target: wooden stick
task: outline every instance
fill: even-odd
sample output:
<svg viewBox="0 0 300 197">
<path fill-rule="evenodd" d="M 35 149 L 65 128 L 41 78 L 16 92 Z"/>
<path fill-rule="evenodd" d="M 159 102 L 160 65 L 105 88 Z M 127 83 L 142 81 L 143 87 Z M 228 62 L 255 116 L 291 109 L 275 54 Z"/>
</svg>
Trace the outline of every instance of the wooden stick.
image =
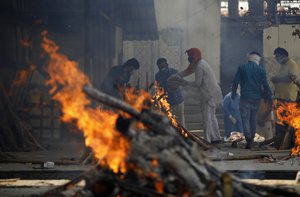
<svg viewBox="0 0 300 197">
<path fill-rule="evenodd" d="M 72 188 L 76 186 L 76 184 L 83 180 L 84 179 L 86 175 L 84 174 L 81 175 L 70 181 L 65 184 L 58 187 L 53 188 L 55 189 L 50 190 L 43 194 L 44 197 L 48 197 L 59 196 L 60 193 L 64 191 Z"/>
<path fill-rule="evenodd" d="M 40 164 L 45 162 L 45 160 L 40 160 L 24 159 L 11 159 L 3 158 L 5 159 L 0 158 L 0 163 L 27 163 Z M 53 160 L 55 161 L 51 161 L 58 165 L 78 165 L 79 163 L 80 162 L 72 161 L 57 160 Z"/>
<path fill-rule="evenodd" d="M 233 160 L 245 160 L 260 159 L 267 157 L 269 157 L 269 155 L 242 155 L 238 156 L 229 156 L 222 158 L 223 157 L 219 158 L 211 158 L 212 161 L 218 161 Z"/>
<path fill-rule="evenodd" d="M 209 143 L 204 139 L 201 138 L 190 132 L 182 125 L 176 120 L 177 126 L 178 124 L 179 129 L 181 129 L 190 137 L 196 142 L 203 148 L 205 149 L 203 150 L 209 150 L 215 148 L 215 146 L 214 146 Z"/>
<path fill-rule="evenodd" d="M 27 128 L 23 128 L 23 130 L 32 141 L 39 149 L 44 150 L 45 150 L 45 148 L 41 146 L 41 145 L 35 138 L 32 134 Z"/>
</svg>

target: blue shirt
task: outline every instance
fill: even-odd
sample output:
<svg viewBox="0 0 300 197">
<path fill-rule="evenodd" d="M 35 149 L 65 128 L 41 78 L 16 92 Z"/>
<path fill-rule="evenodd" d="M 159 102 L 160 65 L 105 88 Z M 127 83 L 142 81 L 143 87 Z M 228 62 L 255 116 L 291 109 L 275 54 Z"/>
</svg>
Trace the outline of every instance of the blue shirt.
<svg viewBox="0 0 300 197">
<path fill-rule="evenodd" d="M 231 132 L 236 131 L 243 132 L 243 127 L 242 122 L 239 105 L 240 105 L 240 96 L 238 93 L 235 98 L 236 99 L 232 99 L 231 96 L 231 92 L 224 97 L 223 102 L 224 121 L 225 136 L 228 137 L 231 135 Z M 236 119 L 236 124 L 233 124 L 229 118 L 230 115 Z"/>
<path fill-rule="evenodd" d="M 240 112 L 239 108 L 240 102 L 240 96 L 238 93 L 233 101 L 233 99 L 231 99 L 231 93 L 229 93 L 224 97 L 223 102 L 223 108 L 224 116 L 229 117 L 231 114 L 235 119 L 240 118 Z"/>
<path fill-rule="evenodd" d="M 179 88 L 176 90 L 171 92 L 167 91 L 167 79 L 172 75 L 178 72 L 178 71 L 172 68 L 168 68 L 168 69 L 158 71 L 155 76 L 155 79 L 159 84 L 167 93 L 168 95 L 167 100 L 170 105 L 171 106 L 179 104 L 183 102 L 183 98 L 181 92 Z"/>
<path fill-rule="evenodd" d="M 266 72 L 264 68 L 260 66 L 253 62 L 250 61 L 246 64 L 240 65 L 233 81 L 232 91 L 235 95 L 238 84 L 240 84 L 241 90 L 241 99 L 244 100 L 250 100 L 259 101 L 263 94 L 266 94 L 268 98 L 271 98 L 272 93 L 268 84 L 266 76 Z"/>
</svg>

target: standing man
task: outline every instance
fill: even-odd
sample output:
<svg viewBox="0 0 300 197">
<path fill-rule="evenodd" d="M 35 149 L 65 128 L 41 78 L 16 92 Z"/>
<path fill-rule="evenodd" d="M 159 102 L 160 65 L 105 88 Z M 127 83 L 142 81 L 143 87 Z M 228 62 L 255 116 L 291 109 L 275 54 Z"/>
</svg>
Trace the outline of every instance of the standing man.
<svg viewBox="0 0 300 197">
<path fill-rule="evenodd" d="M 215 74 L 211 67 L 206 61 L 202 59 L 201 51 L 197 48 L 191 48 L 186 51 L 188 57 L 189 65 L 187 69 L 178 73 L 170 78 L 176 78 L 182 81 L 182 85 L 188 85 L 196 87 L 199 89 L 199 93 L 203 99 L 203 116 L 205 127 L 205 138 L 208 142 L 213 143 L 220 143 L 222 142 L 221 138 L 218 124 L 217 119 L 215 113 L 217 105 L 222 103 L 222 93 L 220 87 L 217 82 Z M 190 75 L 195 73 L 195 81 L 192 82 L 184 80 L 182 78 Z"/>
<path fill-rule="evenodd" d="M 271 80 L 275 87 L 275 95 L 274 97 L 282 100 L 283 101 L 296 101 L 297 97 L 298 89 L 296 85 L 292 82 L 291 77 L 294 77 L 295 79 L 299 79 L 299 67 L 295 61 L 290 58 L 288 52 L 283 48 L 278 47 L 274 51 L 275 60 L 279 63 L 281 67 L 280 67 L 279 71 L 275 76 L 271 78 Z M 275 144 L 274 144 L 276 148 L 280 148 L 279 145 L 280 145 L 281 137 L 284 133 L 285 127 L 284 125 L 278 124 L 276 122 L 275 127 Z"/>
<path fill-rule="evenodd" d="M 172 68 L 169 68 L 167 61 L 165 58 L 159 58 L 156 63 L 158 67 L 159 71 L 156 73 L 155 78 L 159 85 L 161 87 L 165 90 L 168 96 L 167 95 L 167 100 L 170 105 L 173 114 L 179 122 L 181 124 L 185 127 L 184 108 L 184 104 L 182 95 L 180 90 L 179 87 L 173 89 L 168 86 L 168 82 L 167 79 L 172 75 L 178 73 L 178 71 Z"/>
<path fill-rule="evenodd" d="M 119 99 L 123 99 L 122 91 L 122 87 L 123 88 L 127 86 L 131 76 L 133 72 L 134 71 L 139 69 L 140 65 L 137 59 L 133 58 L 132 58 L 128 60 L 122 65 L 115 66 L 111 68 L 106 76 L 103 81 L 101 87 L 101 91 L 109 95 Z"/>
<path fill-rule="evenodd" d="M 245 137 L 247 142 L 245 148 L 247 149 L 251 149 L 256 130 L 256 116 L 259 108 L 259 104 L 262 94 L 266 95 L 267 99 L 271 101 L 272 100 L 271 91 L 267 81 L 266 72 L 264 68 L 259 65 L 261 59 L 261 55 L 256 52 L 251 52 L 248 56 L 248 63 L 239 66 L 234 78 L 233 82 L 232 91 L 232 99 L 235 99 L 237 93 L 236 93 L 238 85 L 240 84 L 241 90 L 240 107 L 240 111 L 242 119 L 243 128 Z"/>
<path fill-rule="evenodd" d="M 292 101 L 296 101 L 297 97 L 298 89 L 296 85 L 292 82 L 291 77 L 293 75 L 297 77 L 299 77 L 299 67 L 295 61 L 290 58 L 288 52 L 283 48 L 277 47 L 274 51 L 275 60 L 281 65 L 279 71 L 275 76 L 271 78 L 271 80 L 275 87 L 275 96 L 273 97 Z"/>
</svg>

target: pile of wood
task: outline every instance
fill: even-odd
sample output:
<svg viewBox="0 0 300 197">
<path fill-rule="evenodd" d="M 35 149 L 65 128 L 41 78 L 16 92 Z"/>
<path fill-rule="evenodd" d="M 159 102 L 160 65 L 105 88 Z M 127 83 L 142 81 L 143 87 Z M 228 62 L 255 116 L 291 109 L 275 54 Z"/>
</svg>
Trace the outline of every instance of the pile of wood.
<svg viewBox="0 0 300 197">
<path fill-rule="evenodd" d="M 57 196 L 63 191 L 71 188 L 82 179 L 86 179 L 86 185 L 84 189 L 77 192 L 75 196 L 120 196 L 124 197 L 135 196 L 159 196 L 163 197 L 182 196 L 243 196 L 247 197 L 256 196 L 296 196 L 296 192 L 277 188 L 259 186 L 243 182 L 238 178 L 226 172 L 219 171 L 209 160 L 203 153 L 203 144 L 184 137 L 178 130 L 171 125 L 166 117 L 151 110 L 145 110 L 140 113 L 122 101 L 113 98 L 89 87 L 85 87 L 84 90 L 92 99 L 123 111 L 131 115 L 130 122 L 138 121 L 143 123 L 147 129 L 140 131 L 135 130 L 131 127 L 123 126 L 128 124 L 128 119 L 121 117 L 118 119 L 116 127 L 130 142 L 131 151 L 129 153 L 126 161 L 127 167 L 126 173 L 114 173 L 104 166 L 99 166 L 85 175 L 78 178 L 65 185 L 50 191 L 45 194 L 45 196 Z"/>
<path fill-rule="evenodd" d="M 41 148 L 40 144 L 35 139 L 31 132 L 31 125 L 27 122 L 21 119 L 18 114 L 15 108 L 7 94 L 7 93 L 3 85 L 0 82 L 0 119 L 1 123 L 0 124 L 0 152 L 17 151 L 23 151 Z"/>
</svg>

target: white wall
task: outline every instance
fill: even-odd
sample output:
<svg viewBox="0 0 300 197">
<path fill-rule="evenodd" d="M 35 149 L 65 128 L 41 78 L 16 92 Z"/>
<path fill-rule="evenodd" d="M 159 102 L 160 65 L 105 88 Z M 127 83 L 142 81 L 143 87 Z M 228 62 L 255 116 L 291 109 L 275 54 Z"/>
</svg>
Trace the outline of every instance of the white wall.
<svg viewBox="0 0 300 197">
<path fill-rule="evenodd" d="M 286 49 L 289 53 L 289 56 L 294 59 L 299 59 L 300 57 L 300 38 L 297 36 L 293 36 L 292 33 L 295 29 L 296 28 L 300 28 L 299 25 L 280 25 L 277 27 L 271 27 L 264 30 L 264 56 L 267 57 L 273 57 L 273 51 L 278 47 L 282 47 Z"/>
<path fill-rule="evenodd" d="M 179 54 L 183 57 L 182 64 L 184 64 L 177 69 L 182 70 L 188 65 L 187 56 L 184 54 L 185 50 L 194 47 L 200 48 L 201 52 L 202 50 L 203 57 L 213 68 L 219 81 L 220 77 L 220 24 L 221 20 L 220 15 L 220 4 L 218 0 L 156 0 L 155 5 L 157 17 L 158 29 L 161 30 L 167 28 L 179 28 L 183 29 L 183 37 L 182 54 Z"/>
</svg>

